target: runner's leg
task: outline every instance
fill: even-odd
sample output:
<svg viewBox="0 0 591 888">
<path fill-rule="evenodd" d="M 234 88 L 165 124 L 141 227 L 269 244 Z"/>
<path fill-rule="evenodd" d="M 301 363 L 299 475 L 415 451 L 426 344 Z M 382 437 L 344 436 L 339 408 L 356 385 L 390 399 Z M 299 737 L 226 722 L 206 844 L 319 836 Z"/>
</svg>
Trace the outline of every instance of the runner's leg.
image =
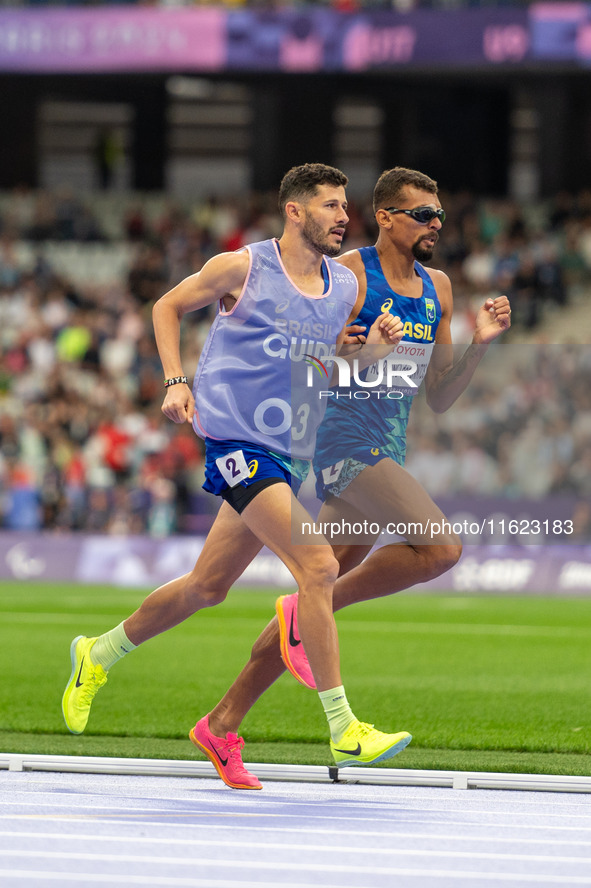
<svg viewBox="0 0 591 888">
<path fill-rule="evenodd" d="M 124 623 L 124 629 L 130 641 L 137 645 L 177 625 L 199 610 L 222 602 L 233 584 L 241 575 L 263 546 L 231 506 L 224 502 L 205 541 L 203 548 L 192 571 L 161 586 L 148 596 L 136 611 Z"/>
</svg>

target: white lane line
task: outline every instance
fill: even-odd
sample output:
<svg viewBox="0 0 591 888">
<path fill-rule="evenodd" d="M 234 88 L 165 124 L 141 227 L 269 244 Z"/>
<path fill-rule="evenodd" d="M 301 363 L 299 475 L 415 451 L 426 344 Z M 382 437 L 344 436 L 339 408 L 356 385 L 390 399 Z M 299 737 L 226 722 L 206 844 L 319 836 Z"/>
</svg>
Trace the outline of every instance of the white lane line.
<svg viewBox="0 0 591 888">
<path fill-rule="evenodd" d="M 41 623 L 68 624 L 73 622 L 78 623 L 82 620 L 93 623 L 101 621 L 120 619 L 121 614 L 78 614 L 74 612 L 61 613 L 51 612 L 44 613 L 34 612 L 36 613 L 9 611 L 2 611 L 2 620 L 6 622 L 17 623 Z"/>
<path fill-rule="evenodd" d="M 275 804 L 282 805 L 287 803 L 294 808 L 313 805 L 317 809 L 342 807 L 346 804 L 347 810 L 376 811 L 415 811 L 424 813 L 451 812 L 457 809 L 468 812 L 485 810 L 490 814 L 523 813 L 529 815 L 529 808 L 535 809 L 534 813 L 542 817 L 546 813 L 570 816 L 564 809 L 573 808 L 573 816 L 583 812 L 591 819 L 591 799 L 580 795 L 585 801 L 570 801 L 564 798 L 569 793 L 555 794 L 549 799 L 541 800 L 539 793 L 504 790 L 490 790 L 490 795 L 503 796 L 510 794 L 514 804 L 506 802 L 501 808 L 499 799 L 489 797 L 486 809 L 471 807 L 481 802 L 480 793 L 462 791 L 462 798 L 451 798 L 446 787 L 439 788 L 439 797 L 427 799 L 416 798 L 404 799 L 404 792 L 415 787 L 399 785 L 394 787 L 372 786 L 371 789 L 386 790 L 394 795 L 391 800 L 378 799 L 375 803 L 370 799 L 355 801 L 342 794 L 331 798 L 293 798 L 264 792 L 256 795 L 256 806 Z M 146 799 L 161 806 L 179 804 L 190 805 L 200 800 L 198 794 L 206 793 L 208 804 L 227 805 L 229 798 L 254 801 L 253 793 L 239 791 L 230 793 L 221 784 L 212 769 L 212 783 L 219 792 L 219 798 L 211 798 L 211 790 L 195 783 L 177 795 L 149 795 L 150 789 L 144 794 L 124 794 L 117 788 L 116 804 L 120 805 L 145 804 Z M 38 787 L 26 791 L 13 787 L 4 787 L 0 772 L 0 784 L 4 792 L 12 794 L 11 803 L 34 806 L 39 802 L 27 800 L 33 797 L 42 804 L 59 805 L 59 799 L 66 794 L 74 796 L 82 803 L 89 799 L 100 799 L 103 807 L 114 791 L 110 788 L 92 789 L 85 786 L 50 790 Z M 524 799 L 524 795 L 536 795 L 537 799 Z M 352 791 L 363 790 L 362 786 L 355 786 Z M 13 797 L 22 794 L 22 799 Z M 275 789 L 269 785 L 266 789 Z"/>
<path fill-rule="evenodd" d="M 436 879 L 446 879 L 465 880 L 472 886 L 484 885 L 488 882 L 513 882 L 518 886 L 528 882 L 538 886 L 555 885 L 566 886 L 563 876 L 532 875 L 520 873 L 483 874 L 475 871 L 441 870 L 401 868 L 389 868 L 386 873 L 391 876 L 405 876 L 411 878 L 429 878 L 429 885 Z M 259 877 L 254 881 L 219 880 L 212 876 L 205 879 L 177 877 L 170 875 L 164 877 L 125 875 L 120 876 L 124 884 L 143 884 L 170 886 L 189 886 L 189 888 L 258 888 L 262 885 L 277 886 L 277 874 L 272 881 Z M 5 870 L 0 871 L 6 878 L 20 878 L 34 880 L 33 885 L 43 880 L 112 883 L 117 878 L 116 874 L 98 874 L 94 872 L 75 873 L 61 872 L 47 872 L 36 870 Z M 326 882 L 314 883 L 307 881 L 285 882 L 282 868 L 281 888 L 327 888 Z M 591 877 L 569 876 L 568 883 L 569 888 L 576 885 L 591 885 Z M 356 884 L 353 888 L 376 888 L 373 884 L 365 885 Z"/>
<path fill-rule="evenodd" d="M 211 878 L 201 879 L 193 877 L 189 878 L 181 878 L 168 875 L 164 877 L 140 876 L 126 874 L 121 878 L 124 885 L 135 884 L 142 885 L 171 886 L 188 886 L 188 888 L 260 888 L 263 883 L 276 888 L 276 882 L 263 882 L 258 878 L 254 881 L 241 881 Z M 27 880 L 32 885 L 37 885 L 43 880 L 49 880 L 62 882 L 99 883 L 113 883 L 116 876 L 107 874 L 85 873 L 50 872 L 34 870 L 0 870 L 0 874 L 6 878 Z M 281 879 L 281 888 L 327 888 L 326 883 L 315 883 L 307 882 L 287 883 Z M 375 888 L 375 886 L 363 886 L 359 885 L 354 888 Z"/>
<path fill-rule="evenodd" d="M 529 795 L 538 791 L 566 793 L 569 797 L 574 794 L 591 793 L 591 776 L 536 775 L 489 772 L 460 772 L 445 770 L 426 770 L 387 768 L 382 769 L 355 767 L 347 769 L 345 778 L 335 781 L 344 785 L 357 784 L 364 786 L 435 787 L 459 790 L 473 789 L 488 790 L 514 790 L 527 791 Z M 83 774 L 151 777 L 160 776 L 192 778 L 199 777 L 213 777 L 215 771 L 210 762 L 192 760 L 188 761 L 55 755 L 28 755 L 13 753 L 0 754 L 0 768 L 13 773 L 32 770 Z M 326 785 L 332 782 L 327 765 L 278 765 L 248 762 L 263 779 L 280 783 L 321 783 L 326 791 L 332 788 L 331 799 L 341 797 L 336 789 Z M 362 805 L 367 797 L 366 791 L 362 790 L 354 795 Z M 461 793 L 451 793 L 452 803 L 458 803 Z M 297 791 L 290 793 L 290 798 L 296 799 Z M 267 795 L 273 795 L 273 787 L 268 789 Z"/>
<path fill-rule="evenodd" d="M 437 811 L 445 800 L 445 812 L 455 809 L 481 811 L 470 806 L 481 802 L 480 795 L 462 794 L 461 798 L 444 792 L 452 787 L 440 787 L 434 795 L 406 798 L 404 793 L 418 787 L 400 784 L 393 786 L 379 786 L 381 798 L 346 799 L 347 810 L 398 810 Z M 545 809 L 553 813 L 559 808 L 570 808 L 583 810 L 591 818 L 591 800 L 578 793 L 561 792 L 541 799 L 538 793 L 532 790 L 523 791 L 491 789 L 495 797 L 488 797 L 487 812 L 501 815 L 523 809 L 535 808 L 537 816 L 543 816 Z M 110 798 L 111 786 L 99 781 L 114 775 L 75 773 L 76 777 L 95 777 L 97 781 L 82 781 L 79 785 L 69 780 L 55 787 L 40 780 L 25 784 L 22 789 L 18 784 L 22 778 L 22 772 L 10 788 L 12 792 L 25 796 L 35 795 L 35 799 L 47 800 L 52 804 L 60 804 L 54 800 L 65 792 L 74 794 L 81 799 L 92 797 Z M 342 805 L 345 800 L 344 794 L 329 796 L 329 792 L 349 791 L 350 785 L 345 786 L 347 775 L 343 770 L 340 775 L 342 783 L 335 786 L 330 784 L 318 784 L 316 788 L 322 787 L 328 793 L 322 798 L 299 798 L 291 795 L 299 790 L 304 794 L 310 791 L 310 785 L 289 784 L 289 805 L 295 808 L 312 804 L 318 809 Z M 229 799 L 225 788 L 218 799 L 212 799 L 209 790 L 194 782 L 196 778 L 171 778 L 188 781 L 176 794 L 148 797 L 158 804 L 189 804 L 195 800 L 187 797 L 199 793 L 208 793 L 208 803 L 224 804 Z M 257 795 L 257 804 L 283 804 L 285 800 L 280 785 L 269 783 L 263 795 Z M 121 804 L 144 803 L 150 788 L 146 789 L 143 794 L 132 794 L 127 786 L 125 793 L 118 794 L 117 801 Z M 216 787 L 223 790 L 212 765 L 211 776 Z M 397 793 L 392 799 L 383 799 L 385 790 Z M 356 788 L 362 793 L 367 791 L 369 787 L 358 784 Z M 27 801 L 23 799 L 20 804 L 36 805 L 35 801 Z M 512 805 L 507 801 L 507 793 L 511 793 Z M 131 775 L 131 779 L 136 779 L 137 775 Z M 247 763 L 254 768 L 257 764 Z M 198 761 L 205 765 L 209 763 Z"/>
<path fill-rule="evenodd" d="M 460 634 L 543 637 L 554 638 L 561 637 L 566 639 L 591 637 L 591 630 L 580 626 L 546 626 L 527 624 L 501 624 L 430 622 L 410 622 L 396 621 L 390 622 L 366 621 L 362 623 L 351 621 L 342 621 L 343 632 L 365 634 L 369 631 L 391 634 L 393 632 L 415 634 Z M 119 618 L 120 614 L 98 614 L 78 613 L 73 611 L 61 612 L 34 612 L 2 611 L 2 619 L 6 622 L 54 623 L 89 622 L 105 621 Z M 256 617 L 246 617 L 247 620 L 254 621 Z"/>
<path fill-rule="evenodd" d="M 591 629 L 580 627 L 556 627 L 519 624 L 491 624 L 469 623 L 400 622 L 396 621 L 388 622 L 343 622 L 339 624 L 346 632 L 364 633 L 368 631 L 386 633 L 398 632 L 412 634 L 459 634 L 515 636 L 526 636 L 556 638 L 561 637 L 568 639 L 575 638 L 591 638 Z"/>
<path fill-rule="evenodd" d="M 370 854 L 376 856 L 437 858 L 463 860 L 502 861 L 524 861 L 534 863 L 549 863 L 583 864 L 591 862 L 591 857 L 585 857 L 468 851 L 455 851 L 435 849 L 423 849 L 389 848 L 343 847 L 336 844 L 313 848 L 314 852 L 325 852 L 344 854 Z M 213 858 L 209 860 L 197 857 L 177 857 L 150 855 L 119 854 L 110 854 L 110 860 L 133 863 L 144 862 L 152 864 L 175 864 L 181 866 L 197 866 L 207 863 L 233 867 L 242 866 L 271 866 L 275 864 L 252 861 L 221 859 Z M 0 849 L 0 857 L 24 856 L 28 858 L 86 860 L 105 860 L 104 853 L 12 849 Z M 281 843 L 260 841 L 256 843 L 256 849 L 310 852 L 310 846 L 304 843 Z M 193 840 L 189 844 L 206 847 L 253 849 L 253 842 L 215 841 L 205 839 Z M 334 871 L 364 872 L 367 868 L 347 864 L 339 865 L 335 864 Z M 332 864 L 290 863 L 289 867 L 331 869 Z M 379 874 L 387 871 L 383 866 L 366 870 Z"/>
<path fill-rule="evenodd" d="M 233 811 L 219 810 L 234 804 L 226 791 L 222 789 L 219 799 L 179 799 L 177 803 L 185 807 L 177 809 L 163 807 L 161 799 L 143 798 L 132 799 L 122 805 L 118 799 L 110 803 L 97 803 L 88 799 L 88 795 L 92 796 L 96 793 L 73 794 L 77 803 L 56 801 L 52 794 L 49 799 L 14 801 L 6 800 L 3 804 L 4 811 L 11 805 L 16 808 L 39 807 L 43 806 L 52 809 L 90 808 L 92 812 L 109 811 L 112 816 L 125 816 L 144 813 L 139 807 L 154 802 L 159 806 L 147 811 L 147 816 L 162 814 L 169 816 L 218 816 L 218 814 L 241 816 L 249 815 L 278 818 L 294 818 L 303 816 L 299 813 L 254 810 L 246 812 L 237 808 Z M 384 817 L 361 816 L 369 809 L 388 813 L 399 822 L 400 815 L 423 814 L 423 809 L 419 806 L 412 808 L 399 799 L 389 805 L 384 803 L 374 805 L 370 802 L 362 805 L 340 798 L 333 801 L 287 801 L 289 808 L 303 808 L 307 819 L 330 819 L 351 821 L 351 814 L 337 814 L 334 810 L 345 809 L 349 812 L 361 823 L 376 821 L 383 822 Z M 467 808 L 458 803 L 465 816 L 484 815 L 491 817 L 501 817 L 555 818 L 588 821 L 591 829 L 591 805 L 587 813 L 576 813 L 533 811 L 523 812 L 512 808 L 496 809 L 492 812 L 490 808 L 481 809 Z M 259 797 L 255 804 L 259 807 L 282 806 L 286 804 L 285 798 Z M 194 810 L 197 804 L 212 805 L 208 812 Z M 438 812 L 444 819 L 451 811 L 443 808 L 439 811 L 427 811 L 432 815 Z M 311 807 L 320 814 L 308 813 Z M 137 802 L 137 808 L 130 805 L 130 801 Z M 0 815 L 1 819 L 11 815 Z M 242 796 L 246 804 L 250 803 Z"/>
<path fill-rule="evenodd" d="M 126 821 L 122 822 L 116 815 L 75 814 L 20 814 L 0 815 L 0 820 L 52 821 L 75 823 L 91 823 L 96 821 L 106 825 L 138 825 L 179 830 L 192 830 L 200 828 L 214 828 L 214 824 L 169 822 L 147 819 L 153 815 L 143 815 L 138 811 L 135 820 L 125 814 Z M 498 830 L 537 830 L 544 829 L 550 832 L 591 832 L 591 827 L 567 826 L 552 823 L 548 824 L 498 824 L 495 819 L 487 821 L 481 819 L 474 821 L 470 819 L 463 820 L 397 819 L 388 822 L 382 818 L 373 818 L 373 822 L 377 822 L 383 825 L 385 829 L 377 835 L 390 835 L 393 828 L 403 825 L 415 826 L 421 824 L 482 828 L 493 827 Z M 191 817 L 210 818 L 248 818 L 267 817 L 288 819 L 290 815 L 264 814 L 215 813 L 210 811 L 191 813 Z M 308 830 L 298 824 L 284 829 L 292 833 L 295 829 L 299 832 L 312 831 L 315 835 L 323 830 L 315 825 Z M 356 835 L 366 835 L 365 831 L 358 829 L 349 834 Z M 320 820 L 338 820 L 342 818 L 326 816 Z M 187 815 L 174 813 L 169 816 L 175 818 Z M 239 826 L 232 822 L 231 828 L 236 830 Z M 219 828 L 228 828 L 225 824 Z M 352 818 L 345 818 L 349 823 Z M 265 830 L 273 828 L 265 826 Z M 338 834 L 344 834 L 339 829 Z"/>
<path fill-rule="evenodd" d="M 205 841 L 194 837 L 168 838 L 160 836 L 114 835 L 102 835 L 95 832 L 84 833 L 78 832 L 58 833 L 31 831 L 0 831 L 0 837 L 45 839 L 70 842 L 88 840 L 93 842 L 144 843 L 151 845 L 179 845 L 186 847 L 188 843 L 195 844 L 222 844 L 212 835 Z M 432 841 L 479 842 L 487 844 L 549 845 L 549 838 L 515 838 L 491 836 L 464 835 L 437 833 L 387 832 L 388 839 L 404 840 L 408 839 Z M 377 831 L 360 833 L 356 830 L 302 829 L 265 827 L 265 834 L 278 833 L 305 835 L 310 832 L 312 836 L 321 835 L 384 839 L 386 833 Z M 562 839 L 551 838 L 552 845 L 584 848 L 591 847 L 591 841 Z M 314 846 L 307 837 L 305 849 L 330 847 L 334 850 L 348 851 L 352 848 L 339 845 L 329 846 L 325 844 Z M 199 823 L 195 828 L 208 830 L 208 834 L 218 830 L 226 832 L 228 827 L 221 825 L 208 826 Z M 233 832 L 244 830 L 255 834 L 259 845 L 259 833 L 256 827 L 232 825 Z M 382 849 L 377 849 L 367 846 L 364 850 L 373 853 L 383 853 Z M 281 843 L 277 843 L 277 847 L 295 847 Z M 252 848 L 252 842 L 240 842 L 246 845 Z M 232 845 L 239 844 L 233 841 Z"/>
</svg>

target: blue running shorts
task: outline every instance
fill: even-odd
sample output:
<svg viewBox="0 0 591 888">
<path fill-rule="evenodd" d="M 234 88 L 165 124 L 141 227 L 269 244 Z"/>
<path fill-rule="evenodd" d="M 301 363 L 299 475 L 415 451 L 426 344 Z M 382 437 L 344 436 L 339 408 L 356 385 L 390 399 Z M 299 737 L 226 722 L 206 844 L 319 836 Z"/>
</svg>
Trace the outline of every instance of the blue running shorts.
<svg viewBox="0 0 591 888">
<path fill-rule="evenodd" d="M 295 459 L 274 453 L 250 442 L 226 440 L 219 441 L 206 438 L 205 481 L 203 488 L 207 491 L 216 495 L 222 495 L 228 488 L 245 487 L 269 478 L 278 478 L 286 482 L 292 489 L 296 496 L 309 468 L 308 460 Z"/>
</svg>

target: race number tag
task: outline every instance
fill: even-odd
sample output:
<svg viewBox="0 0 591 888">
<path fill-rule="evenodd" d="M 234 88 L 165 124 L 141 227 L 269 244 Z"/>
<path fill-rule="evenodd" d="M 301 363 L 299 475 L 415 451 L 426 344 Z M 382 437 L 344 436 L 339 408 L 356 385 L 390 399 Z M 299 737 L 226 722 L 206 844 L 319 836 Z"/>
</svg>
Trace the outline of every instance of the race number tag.
<svg viewBox="0 0 591 888">
<path fill-rule="evenodd" d="M 331 466 L 326 468 L 322 470 L 322 477 L 325 484 L 334 483 L 339 477 L 341 472 L 344 465 L 344 459 Z"/>
<path fill-rule="evenodd" d="M 245 458 L 242 450 L 237 450 L 216 459 L 216 464 L 226 483 L 232 488 L 250 476 L 250 470 Z"/>
</svg>

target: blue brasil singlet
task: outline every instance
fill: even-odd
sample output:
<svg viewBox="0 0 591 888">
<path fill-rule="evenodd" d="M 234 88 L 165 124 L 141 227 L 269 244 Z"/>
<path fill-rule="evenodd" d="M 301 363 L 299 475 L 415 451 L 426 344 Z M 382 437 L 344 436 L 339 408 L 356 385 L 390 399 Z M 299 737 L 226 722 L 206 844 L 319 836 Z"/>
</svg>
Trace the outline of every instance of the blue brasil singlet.
<svg viewBox="0 0 591 888">
<path fill-rule="evenodd" d="M 334 387 L 331 396 L 327 398 L 327 409 L 318 433 L 314 467 L 317 473 L 347 458 L 370 464 L 388 456 L 403 466 L 406 452 L 406 430 L 413 399 L 426 373 L 441 315 L 441 308 L 431 276 L 420 263 L 415 262 L 415 269 L 424 284 L 420 298 L 408 297 L 394 292 L 386 281 L 376 248 L 372 246 L 359 249 L 366 270 L 367 290 L 365 302 L 356 322 L 370 328 L 377 317 L 385 311 L 400 317 L 404 325 L 403 339 L 392 351 L 392 361 L 399 361 L 401 385 L 388 386 L 383 366 L 373 365 L 360 374 L 361 385 L 352 384 L 346 389 Z M 403 384 L 405 368 L 414 385 Z M 384 381 L 379 383 L 380 374 Z"/>
<path fill-rule="evenodd" d="M 304 293 L 291 280 L 284 267 L 276 240 L 271 239 L 248 246 L 249 267 L 243 289 L 231 310 L 226 311 L 221 301 L 200 358 L 193 387 L 196 404 L 194 430 L 203 438 L 250 442 L 279 454 L 310 460 L 314 451 L 316 431 L 324 413 L 325 403 L 317 394 L 318 388 L 326 388 L 326 379 L 321 370 L 334 354 L 337 336 L 345 324 L 357 297 L 358 283 L 354 274 L 328 257 L 322 257 L 328 284 L 323 295 L 315 296 Z"/>
</svg>

